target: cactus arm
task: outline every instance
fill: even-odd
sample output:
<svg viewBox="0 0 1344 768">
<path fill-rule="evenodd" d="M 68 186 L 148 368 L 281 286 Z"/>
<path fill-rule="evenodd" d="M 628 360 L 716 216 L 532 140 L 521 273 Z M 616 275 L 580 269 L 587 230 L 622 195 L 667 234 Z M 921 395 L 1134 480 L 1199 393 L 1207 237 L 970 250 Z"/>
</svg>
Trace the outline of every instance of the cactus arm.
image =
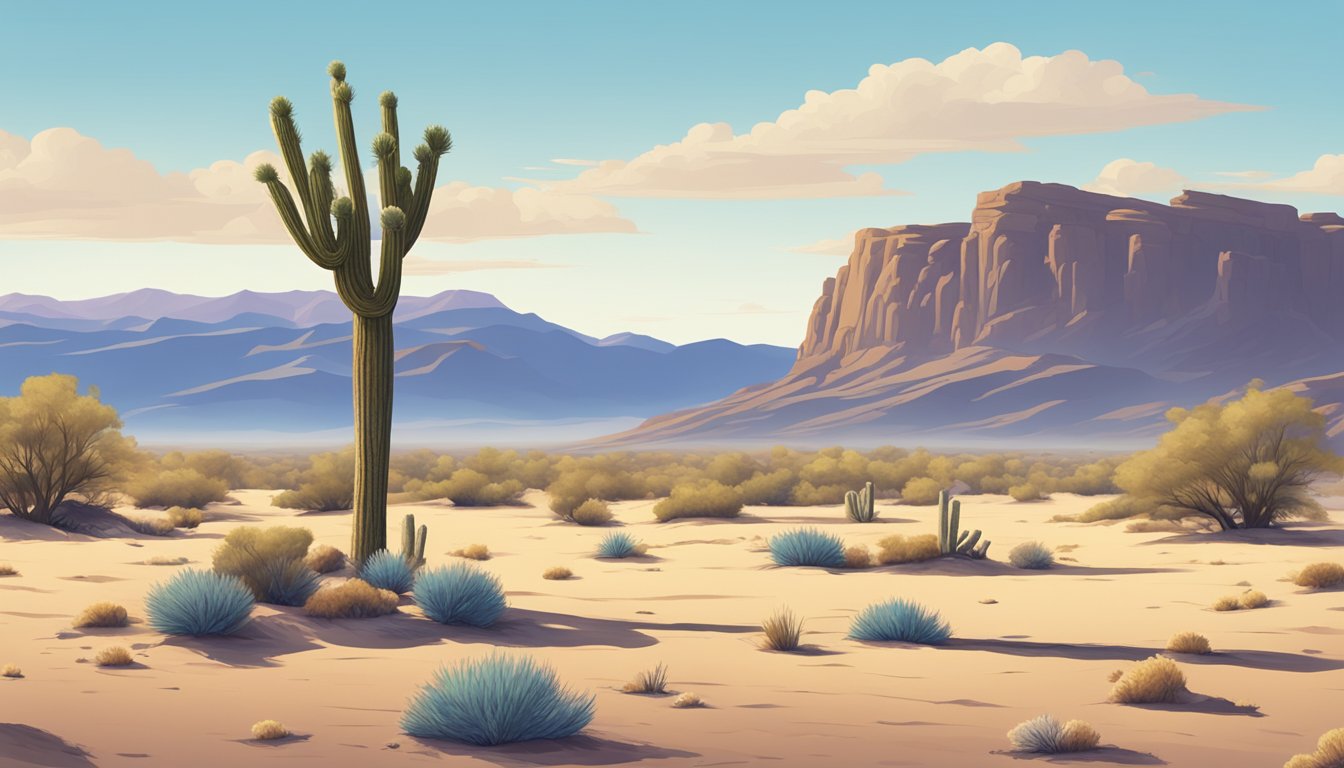
<svg viewBox="0 0 1344 768">
<path fill-rule="evenodd" d="M 427 539 L 427 526 L 422 524 L 418 530 L 418 534 L 415 541 L 415 549 L 414 553 L 416 568 L 422 565 L 426 562 L 424 556 Z"/>
<path fill-rule="evenodd" d="M 310 229 L 315 240 L 326 252 L 334 257 L 339 255 L 337 240 L 332 227 L 332 206 L 335 193 L 331 178 L 331 160 L 327 154 L 319 150 L 310 156 L 309 169 L 309 186 L 312 199 L 312 214 L 310 218 Z"/>
<path fill-rule="evenodd" d="M 950 505 L 949 534 L 949 542 L 954 542 L 958 540 L 960 529 L 961 505 L 960 500 L 951 500 Z"/>
<path fill-rule="evenodd" d="M 957 540 L 957 546 L 960 547 L 970 535 L 970 531 L 966 530 L 961 531 Z"/>
<path fill-rule="evenodd" d="M 424 142 L 415 148 L 414 155 L 418 163 L 414 193 L 407 212 L 409 220 L 407 229 L 406 246 L 407 252 L 415 244 L 423 228 L 427 215 L 437 175 L 438 166 L 442 156 L 451 151 L 452 143 L 451 135 L 443 126 L 431 125 L 424 131 Z"/>
<path fill-rule="evenodd" d="M 963 544 L 957 547 L 957 552 L 964 554 L 973 551 L 977 542 L 980 540 L 982 534 L 980 530 L 974 530 Z"/>
<path fill-rule="evenodd" d="M 844 499 L 847 517 L 854 521 L 859 521 L 859 511 L 858 506 L 859 502 L 858 495 L 855 491 L 846 491 Z"/>
<path fill-rule="evenodd" d="M 333 111 L 339 149 L 346 181 L 347 193 L 353 207 L 350 224 L 349 251 L 350 261 L 357 269 L 362 262 L 363 268 L 356 276 L 369 274 L 367 259 L 358 258 L 358 252 L 369 241 L 370 233 L 369 214 L 365 186 L 358 153 L 350 105 L 354 95 L 353 90 L 344 80 L 345 68 L 338 62 L 333 62 L 329 70 L 333 80 L 332 85 Z"/>
<path fill-rule="evenodd" d="M 939 491 L 939 545 L 941 554 L 950 554 L 948 534 L 948 499 L 946 490 Z"/>
<path fill-rule="evenodd" d="M 384 309 L 379 311 L 380 316 L 392 311 L 399 295 L 402 278 L 402 261 L 404 254 L 405 216 L 401 209 L 394 207 L 387 207 L 382 213 L 380 218 L 383 230 L 379 277 L 373 298 L 373 303 Z"/>
<path fill-rule="evenodd" d="M 258 180 L 266 184 L 274 204 L 286 229 L 304 254 L 317 265 L 328 270 L 335 270 L 340 264 L 339 258 L 326 252 L 315 243 L 307 230 L 291 194 L 282 182 L 275 176 L 275 169 L 268 165 L 258 166 L 256 174 Z"/>
<path fill-rule="evenodd" d="M 401 542 L 402 556 L 409 561 L 413 553 L 415 545 L 414 535 L 415 531 L 415 520 L 414 515 L 409 513 L 405 515 L 403 522 Z"/>
<path fill-rule="evenodd" d="M 980 559 L 985 559 L 987 556 L 987 551 L 991 543 L 988 539 L 983 541 L 970 553 L 973 558 Z"/>
</svg>

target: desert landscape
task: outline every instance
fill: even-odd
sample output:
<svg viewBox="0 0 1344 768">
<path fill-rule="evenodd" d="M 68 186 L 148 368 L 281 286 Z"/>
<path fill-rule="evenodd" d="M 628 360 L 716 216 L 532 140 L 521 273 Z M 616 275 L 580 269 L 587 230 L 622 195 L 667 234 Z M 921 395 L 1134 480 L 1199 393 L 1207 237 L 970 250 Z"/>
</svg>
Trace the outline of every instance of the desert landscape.
<svg viewBox="0 0 1344 768">
<path fill-rule="evenodd" d="M 1088 721 L 1101 733 L 1101 750 L 1049 759 L 1059 764 L 1266 766 L 1311 749 L 1317 737 L 1337 725 L 1344 689 L 1341 593 L 1304 591 L 1286 580 L 1309 562 L 1344 560 L 1344 526 L 1310 522 L 1262 533 L 1129 533 L 1124 525 L 1049 522 L 1055 515 L 1081 512 L 1100 499 L 1060 494 L 1047 501 L 1017 502 L 1006 496 L 966 496 L 963 516 L 993 536 L 991 556 L 1036 539 L 1055 549 L 1058 562 L 1046 571 L 1021 570 L 999 560 L 948 559 L 859 570 L 774 567 L 766 542 L 784 531 L 811 525 L 866 547 L 893 533 L 920 534 L 934 530 L 938 508 L 880 502 L 874 523 L 850 523 L 839 506 L 748 507 L 738 519 L 655 522 L 649 500 L 613 504 L 619 529 L 648 545 L 648 554 L 620 561 L 594 558 L 603 530 L 557 521 L 541 491 L 526 494 L 527 506 L 472 509 L 435 502 L 392 506 L 428 525 L 430 565 L 452 562 L 451 551 L 480 542 L 492 555 L 479 566 L 501 577 L 510 607 L 493 628 L 446 627 L 427 619 L 405 598 L 395 615 L 369 619 L 315 619 L 294 608 L 263 605 L 237 637 L 172 639 L 145 626 L 145 589 L 179 569 L 207 566 L 224 533 L 239 525 L 298 525 L 311 529 L 319 545 L 346 546 L 349 514 L 291 512 L 270 507 L 271 492 L 251 490 L 209 507 L 201 527 L 175 536 L 97 539 L 0 517 L 1 554 L 20 574 L 0 580 L 3 662 L 21 666 L 23 679 L 0 679 L 0 720 L 27 726 L 4 725 L 2 764 L 68 766 L 292 764 L 619 765 L 1015 765 L 1020 759 L 1004 736 L 1012 726 L 1042 714 Z M 442 665 L 500 648 L 545 657 L 566 685 L 596 694 L 593 725 L 568 740 L 482 748 L 406 736 L 397 725 L 411 693 Z M 953 628 L 945 646 L 858 642 L 845 637 L 857 611 L 889 597 L 908 597 L 940 612 Z M 1188 677 L 1191 701 L 1155 705 L 1110 704 L 1108 674 L 1160 653 L 1174 659 Z M 783 606 L 805 619 L 800 651 L 763 651 L 761 621 Z M 74 629 L 71 623 L 84 607 L 102 600 L 125 605 L 132 623 L 121 629 Z M 622 693 L 624 683 L 661 663 L 669 671 L 666 695 Z M 1214 601 L 1250 589 L 1262 590 L 1271 602 L 1262 609 L 1216 612 Z M 1208 637 L 1213 654 L 1165 653 L 1169 638 L 1186 630 Z M 295 736 L 276 742 L 253 741 L 247 728 L 265 718 L 282 722 Z M 100 669 L 89 660 L 113 644 L 131 649 L 134 666 Z M 687 691 L 703 698 L 703 708 L 675 708 L 672 701 Z M 554 565 L 572 569 L 572 580 L 544 580 L 541 572 Z M 178 565 L 146 565 L 156 558 L 186 561 Z"/>
</svg>

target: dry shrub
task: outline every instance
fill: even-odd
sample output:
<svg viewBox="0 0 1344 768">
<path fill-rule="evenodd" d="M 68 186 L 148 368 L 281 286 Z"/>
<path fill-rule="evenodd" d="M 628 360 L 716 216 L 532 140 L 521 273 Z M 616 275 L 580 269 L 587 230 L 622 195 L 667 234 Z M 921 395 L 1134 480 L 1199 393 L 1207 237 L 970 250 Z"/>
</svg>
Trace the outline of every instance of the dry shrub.
<svg viewBox="0 0 1344 768">
<path fill-rule="evenodd" d="M 97 602 L 86 607 L 76 619 L 73 626 L 77 628 L 102 628 L 125 627 L 128 623 L 128 615 L 125 607 L 109 602 Z"/>
<path fill-rule="evenodd" d="M 286 738 L 292 734 L 284 725 L 274 720 L 264 720 L 256 723 L 251 727 L 251 732 L 254 739 L 259 740 L 276 740 Z"/>
<path fill-rule="evenodd" d="M 1212 605 L 1212 609 L 1219 612 L 1236 611 L 1242 608 L 1240 596 L 1236 595 L 1229 595 L 1218 598 Z"/>
<path fill-rule="evenodd" d="M 489 560 L 491 557 L 487 546 L 483 544 L 472 544 L 451 553 L 454 556 L 479 561 Z"/>
<path fill-rule="evenodd" d="M 1269 598 L 1262 592 L 1253 590 L 1249 590 L 1241 594 L 1238 599 L 1240 607 L 1244 609 L 1256 609 L 1264 607 L 1270 603 Z"/>
<path fill-rule="evenodd" d="M 1208 640 L 1203 635 L 1193 632 L 1186 631 L 1174 635 L 1169 641 L 1166 647 L 1167 651 L 1175 653 L 1196 654 L 1202 655 L 1212 653 L 1212 649 Z"/>
<path fill-rule="evenodd" d="M 883 565 L 921 562 L 937 558 L 941 555 L 937 536 L 932 534 L 907 536 L 896 534 L 883 539 L 878 543 L 879 551 L 877 558 L 878 562 Z"/>
<path fill-rule="evenodd" d="M 11 678 L 17 679 L 23 677 L 23 674 L 21 670 L 17 665 L 11 663 L 5 665 L 0 670 L 0 677 Z"/>
<path fill-rule="evenodd" d="M 1124 674 L 1124 670 L 1115 670 L 1109 673 L 1107 678 L 1109 682 L 1114 683 L 1118 681 Z"/>
<path fill-rule="evenodd" d="M 279 526 L 265 528 L 245 526 L 231 530 L 213 554 L 213 568 L 219 574 L 236 576 L 246 584 L 257 599 L 264 602 L 273 601 L 277 595 L 276 574 L 284 572 L 296 563 L 301 566 L 312 543 L 312 533 L 306 528 Z M 310 595 L 305 594 L 299 605 Z"/>
<path fill-rule="evenodd" d="M 1021 752 L 1040 754 L 1057 754 L 1079 752 L 1095 749 L 1100 741 L 1100 734 L 1088 723 L 1078 720 L 1072 720 L 1062 724 L 1051 715 L 1042 715 L 1015 726 L 1007 735 L 1014 748 Z"/>
<path fill-rule="evenodd" d="M 762 628 L 765 634 L 764 649 L 787 652 L 797 650 L 800 644 L 803 623 L 802 619 L 787 608 L 782 608 L 762 622 Z"/>
<path fill-rule="evenodd" d="M 1042 500 L 1046 497 L 1035 484 L 1028 483 L 1009 486 L 1008 493 L 1016 502 L 1025 502 Z"/>
<path fill-rule="evenodd" d="M 126 518 L 128 525 L 137 532 L 146 535 L 163 537 L 170 535 L 177 529 L 169 518 L 151 518 L 135 516 Z"/>
<path fill-rule="evenodd" d="M 1344 585 L 1344 565 L 1331 562 L 1320 562 L 1306 566 L 1292 577 L 1294 585 L 1311 589 L 1331 589 Z"/>
<path fill-rule="evenodd" d="M 900 493 L 900 502 L 905 504 L 925 506 L 938 503 L 939 494 L 944 488 L 943 484 L 932 478 L 926 477 L 918 477 L 910 480 L 905 484 Z"/>
<path fill-rule="evenodd" d="M 867 547 L 859 546 L 849 546 L 844 549 L 845 568 L 858 569 L 867 568 L 872 565 L 872 559 L 871 554 Z"/>
<path fill-rule="evenodd" d="M 186 565 L 189 561 L 188 557 L 180 556 L 155 555 L 142 562 L 147 565 L 166 566 Z"/>
<path fill-rule="evenodd" d="M 566 518 L 580 525 L 589 526 L 602 525 L 611 521 L 613 517 L 607 502 L 597 499 L 588 499 L 573 509 Z"/>
<path fill-rule="evenodd" d="M 101 667 L 106 667 L 127 666 L 132 664 L 133 660 L 129 650 L 124 647 L 118 646 L 112 646 L 104 649 L 98 652 L 94 660 L 97 665 Z"/>
<path fill-rule="evenodd" d="M 166 518 L 174 528 L 189 529 L 197 528 L 204 520 L 204 514 L 202 509 L 177 506 L 172 506 L 165 511 Z"/>
<path fill-rule="evenodd" d="M 562 566 L 555 566 L 544 571 L 542 575 L 543 579 L 552 580 L 564 580 L 572 578 L 573 574 L 569 568 Z"/>
<path fill-rule="evenodd" d="M 1175 701 L 1178 695 L 1186 690 L 1186 678 L 1174 661 L 1164 657 L 1154 656 L 1140 662 L 1124 672 L 1114 684 L 1110 697 L 1113 702 L 1125 704 L 1158 703 L 1169 703 Z"/>
<path fill-rule="evenodd" d="M 9 563 L 0 563 L 0 577 L 15 576 L 19 575 L 19 572 Z"/>
<path fill-rule="evenodd" d="M 700 696 L 693 692 L 683 692 L 673 699 L 672 704 L 673 708 L 696 708 L 703 707 L 704 703 Z"/>
<path fill-rule="evenodd" d="M 1338 728 L 1330 731 L 1321 736 L 1313 753 L 1296 755 L 1285 764 L 1284 768 L 1344 768 L 1344 728 Z"/>
<path fill-rule="evenodd" d="M 673 489 L 669 497 L 657 503 L 653 509 L 654 516 L 661 522 L 683 518 L 698 518 L 702 517 L 721 518 L 738 516 L 743 506 L 742 496 L 735 488 L 713 481 L 697 485 L 682 485 Z"/>
<path fill-rule="evenodd" d="M 335 572 L 344 568 L 346 561 L 346 555 L 340 550 L 325 543 L 311 547 L 304 559 L 305 565 L 310 569 L 320 574 Z"/>
<path fill-rule="evenodd" d="M 352 579 L 338 586 L 323 588 L 314 593 L 304 605 L 304 610 L 307 615 L 320 618 L 370 618 L 396 613 L 399 601 L 397 594 L 388 590 L 378 589 L 359 579 Z"/>
<path fill-rule="evenodd" d="M 1100 741 L 1100 733 L 1087 722 L 1079 720 L 1071 720 L 1064 724 L 1059 744 L 1062 752 L 1077 752 L 1095 749 Z"/>
<path fill-rule="evenodd" d="M 659 694 L 666 693 L 667 669 L 665 665 L 660 663 L 656 667 L 641 672 L 631 681 L 625 684 L 622 690 L 627 693 L 648 694 Z"/>
<path fill-rule="evenodd" d="M 224 501 L 227 497 L 228 485 L 225 480 L 205 476 L 196 469 L 180 468 L 150 474 L 130 484 L 127 491 L 139 507 L 166 507 L 204 508 L 208 503 Z"/>
</svg>

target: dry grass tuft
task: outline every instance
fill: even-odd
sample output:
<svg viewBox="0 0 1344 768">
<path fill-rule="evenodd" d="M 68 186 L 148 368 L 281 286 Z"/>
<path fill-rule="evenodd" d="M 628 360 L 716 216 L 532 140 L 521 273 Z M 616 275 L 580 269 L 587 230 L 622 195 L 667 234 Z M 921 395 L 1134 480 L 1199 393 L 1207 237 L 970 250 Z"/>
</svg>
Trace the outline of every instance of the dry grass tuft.
<svg viewBox="0 0 1344 768">
<path fill-rule="evenodd" d="M 1240 595 L 1238 599 L 1240 607 L 1248 610 L 1262 608 L 1269 604 L 1269 599 L 1263 592 L 1251 590 Z"/>
<path fill-rule="evenodd" d="M 878 544 L 879 550 L 877 561 L 883 565 L 921 562 L 934 559 L 941 555 L 937 536 L 932 534 L 905 536 L 898 534 L 881 539 Z"/>
<path fill-rule="evenodd" d="M 1070 720 L 1064 724 L 1059 743 L 1061 752 L 1078 752 L 1091 750 L 1096 748 L 1100 741 L 1100 733 L 1087 722 L 1079 720 Z"/>
<path fill-rule="evenodd" d="M 1108 674 L 1108 681 L 1112 683 L 1116 682 L 1123 676 L 1124 672 L 1123 670 L 1115 670 Z"/>
<path fill-rule="evenodd" d="M 94 659 L 95 663 L 101 667 L 108 667 L 127 666 L 132 664 L 133 660 L 129 650 L 124 647 L 118 646 L 112 646 L 104 649 L 98 652 Z"/>
<path fill-rule="evenodd" d="M 346 555 L 340 550 L 329 545 L 322 544 L 311 547 L 304 559 L 305 565 L 311 570 L 320 574 L 330 573 L 344 569 L 346 562 Z"/>
<path fill-rule="evenodd" d="M 9 563 L 0 563 L 0 577 L 15 576 L 19 575 L 19 572 Z"/>
<path fill-rule="evenodd" d="M 557 566 L 546 569 L 542 575 L 543 579 L 552 580 L 566 580 L 573 577 L 572 569 L 562 566 Z"/>
<path fill-rule="evenodd" d="M 1307 566 L 1291 577 L 1296 586 L 1312 589 L 1331 589 L 1344 585 L 1344 565 L 1331 562 L 1319 562 Z"/>
<path fill-rule="evenodd" d="M 1119 679 L 1115 681 L 1110 697 L 1113 702 L 1126 704 L 1155 703 L 1169 703 L 1175 701 L 1178 695 L 1186 689 L 1186 678 L 1174 661 L 1164 657 L 1155 656 L 1140 662 L 1123 673 Z"/>
<path fill-rule="evenodd" d="M 188 529 L 197 528 L 204 520 L 204 512 L 197 508 L 175 506 L 168 508 L 165 512 L 167 519 L 175 528 Z"/>
<path fill-rule="evenodd" d="M 693 692 L 685 692 L 678 695 L 671 703 L 674 708 L 699 708 L 704 706 L 704 702 L 699 695 Z"/>
<path fill-rule="evenodd" d="M 1187 631 L 1176 634 L 1169 641 L 1166 647 L 1167 651 L 1175 653 L 1196 654 L 1202 655 L 1212 653 L 1212 649 L 1208 640 L 1201 634 Z"/>
<path fill-rule="evenodd" d="M 125 627 L 128 623 L 128 615 L 125 607 L 109 602 L 98 602 L 87 607 L 76 619 L 73 626 L 77 628 L 102 628 Z"/>
<path fill-rule="evenodd" d="M 803 624 L 803 620 L 787 608 L 782 608 L 762 622 L 762 628 L 765 634 L 765 639 L 762 647 L 768 650 L 782 651 L 787 652 L 797 650 L 800 644 Z"/>
<path fill-rule="evenodd" d="M 3 666 L 0 670 L 0 677 L 19 679 L 23 677 L 23 674 L 21 670 L 17 665 L 11 663 Z"/>
<path fill-rule="evenodd" d="M 176 530 L 176 526 L 168 518 L 126 517 L 127 522 L 130 527 L 139 533 L 152 536 L 164 537 L 169 536 Z"/>
<path fill-rule="evenodd" d="M 479 561 L 489 560 L 491 557 L 487 546 L 482 544 L 473 544 L 450 553 L 454 556 Z"/>
<path fill-rule="evenodd" d="M 1240 597 L 1236 595 L 1228 595 L 1220 598 L 1213 603 L 1212 609 L 1219 612 L 1234 611 L 1242 609 Z"/>
<path fill-rule="evenodd" d="M 305 603 L 304 610 L 307 615 L 319 618 L 370 618 L 396 613 L 399 601 L 398 595 L 392 591 L 376 588 L 359 579 L 352 579 L 338 586 L 319 589 Z"/>
<path fill-rule="evenodd" d="M 631 681 L 625 684 L 622 690 L 627 693 L 646 694 L 661 694 L 666 693 L 667 669 L 665 665 L 661 663 L 654 668 L 641 672 Z"/>
<path fill-rule="evenodd" d="M 276 740 L 285 738 L 291 735 L 291 732 L 283 725 L 279 722 L 274 720 L 265 720 L 255 723 L 251 728 L 251 732 L 254 739 L 259 740 Z"/>
<path fill-rule="evenodd" d="M 872 558 L 870 552 L 866 547 L 860 546 L 850 546 L 845 548 L 844 552 L 845 564 L 845 568 L 856 569 L 869 568 L 872 564 Z"/>
<path fill-rule="evenodd" d="M 597 499 L 588 499 L 573 509 L 567 518 L 580 525 L 587 526 L 602 525 L 612 520 L 613 515 L 605 501 Z"/>
<path fill-rule="evenodd" d="M 1344 768 L 1344 728 L 1336 728 L 1322 735 L 1318 741 L 1316 750 L 1310 754 L 1300 754 L 1293 757 L 1285 764 L 1284 768 Z"/>
</svg>

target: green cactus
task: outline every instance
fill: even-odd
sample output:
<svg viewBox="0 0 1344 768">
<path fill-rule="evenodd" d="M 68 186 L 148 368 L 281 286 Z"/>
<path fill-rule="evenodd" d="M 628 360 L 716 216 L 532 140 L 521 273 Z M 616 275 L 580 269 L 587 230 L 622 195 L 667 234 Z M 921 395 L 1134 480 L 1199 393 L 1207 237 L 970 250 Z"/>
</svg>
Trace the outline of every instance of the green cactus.
<svg viewBox="0 0 1344 768">
<path fill-rule="evenodd" d="M 425 564 L 424 555 L 427 537 L 427 526 L 422 525 L 417 529 L 415 523 L 415 516 L 409 513 L 404 517 L 402 533 L 402 557 L 415 568 L 419 568 Z"/>
<path fill-rule="evenodd" d="M 871 522 L 877 515 L 875 508 L 875 490 L 872 482 L 867 482 L 863 490 L 859 491 L 848 491 L 845 495 L 845 503 L 847 516 L 853 521 L 862 523 Z"/>
<path fill-rule="evenodd" d="M 988 540 L 980 541 L 982 534 L 980 530 L 964 531 L 959 529 L 961 504 L 959 500 L 952 500 L 948 492 L 944 490 L 939 493 L 939 548 L 943 555 L 959 554 L 976 559 L 984 559 L 987 555 L 987 550 L 990 544 Z"/>
<path fill-rule="evenodd" d="M 377 280 L 372 273 L 370 215 L 350 105 L 354 95 L 343 64 L 333 61 L 329 68 L 334 113 L 347 196 L 335 198 L 331 158 L 322 151 L 313 152 L 306 167 L 290 100 L 278 96 L 270 104 L 271 122 L 293 189 L 293 195 L 273 166 L 264 163 L 255 169 L 256 180 L 266 185 L 283 224 L 302 252 L 319 266 L 333 273 L 336 291 L 353 314 L 353 352 L 352 381 L 354 393 L 355 461 L 353 530 L 350 557 L 357 565 L 386 546 L 386 514 L 393 392 L 393 311 L 399 297 L 403 260 L 420 235 L 426 219 L 441 157 L 451 149 L 451 136 L 442 126 L 431 126 L 424 131 L 424 141 L 413 153 L 419 168 L 415 175 L 401 165 L 396 95 L 386 91 L 380 98 L 382 131 L 371 144 L 378 166 L 382 237 Z"/>
</svg>

